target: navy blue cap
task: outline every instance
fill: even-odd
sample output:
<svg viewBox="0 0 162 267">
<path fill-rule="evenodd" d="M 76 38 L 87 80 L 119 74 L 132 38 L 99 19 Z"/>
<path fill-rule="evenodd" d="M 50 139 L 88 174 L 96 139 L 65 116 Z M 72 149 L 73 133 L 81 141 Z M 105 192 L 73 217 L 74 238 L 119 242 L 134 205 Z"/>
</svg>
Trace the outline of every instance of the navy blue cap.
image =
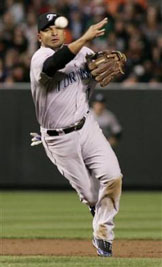
<svg viewBox="0 0 162 267">
<path fill-rule="evenodd" d="M 54 25 L 56 18 L 57 18 L 61 15 L 59 15 L 55 13 L 51 13 L 47 12 L 48 13 L 41 14 L 38 18 L 38 32 L 42 31 L 46 28 L 52 25 Z"/>
<path fill-rule="evenodd" d="M 105 103 L 106 101 L 106 100 L 103 94 L 99 93 L 95 95 L 93 100 L 94 102 L 98 102 Z"/>
</svg>

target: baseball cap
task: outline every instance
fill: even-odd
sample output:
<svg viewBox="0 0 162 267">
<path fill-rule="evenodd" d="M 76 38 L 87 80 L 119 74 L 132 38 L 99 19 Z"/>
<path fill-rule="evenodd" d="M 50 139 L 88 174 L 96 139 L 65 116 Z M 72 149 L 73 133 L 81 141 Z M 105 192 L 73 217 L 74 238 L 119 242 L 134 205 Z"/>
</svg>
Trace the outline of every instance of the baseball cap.
<svg viewBox="0 0 162 267">
<path fill-rule="evenodd" d="M 106 101 L 106 100 L 103 94 L 99 93 L 94 96 L 94 100 L 92 101 L 97 102 L 105 103 Z"/>
<path fill-rule="evenodd" d="M 55 13 L 51 13 L 47 12 L 48 13 L 41 14 L 38 18 L 38 32 L 39 32 L 52 25 L 54 25 L 54 23 L 57 17 L 58 18 L 59 16 L 61 16 Z"/>
</svg>

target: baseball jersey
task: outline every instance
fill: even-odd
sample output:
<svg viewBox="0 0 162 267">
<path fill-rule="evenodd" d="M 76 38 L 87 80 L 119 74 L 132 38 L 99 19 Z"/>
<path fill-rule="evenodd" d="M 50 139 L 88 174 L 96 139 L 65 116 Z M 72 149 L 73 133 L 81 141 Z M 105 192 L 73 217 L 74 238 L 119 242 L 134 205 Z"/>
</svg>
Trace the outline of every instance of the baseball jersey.
<svg viewBox="0 0 162 267">
<path fill-rule="evenodd" d="M 64 68 L 57 71 L 53 77 L 48 76 L 42 72 L 43 66 L 44 61 L 55 53 L 53 49 L 45 47 L 40 47 L 35 53 L 32 58 L 31 63 L 30 73 L 31 85 L 31 89 L 36 111 L 36 116 L 39 123 L 43 128 L 50 129 L 57 129 L 67 127 L 75 123 L 81 119 L 85 115 L 89 108 L 88 97 L 89 91 L 92 91 L 96 84 L 92 79 L 90 74 L 86 67 L 86 54 L 90 54 L 95 53 L 87 47 L 83 47 L 78 53 Z"/>
<path fill-rule="evenodd" d="M 97 121 L 99 125 L 102 130 L 104 135 L 108 138 L 121 132 L 122 130 L 122 128 L 117 119 L 115 115 L 109 110 L 105 109 L 102 113 L 101 115 L 96 115 L 93 109 L 91 109 L 91 111 L 94 117 Z"/>
</svg>

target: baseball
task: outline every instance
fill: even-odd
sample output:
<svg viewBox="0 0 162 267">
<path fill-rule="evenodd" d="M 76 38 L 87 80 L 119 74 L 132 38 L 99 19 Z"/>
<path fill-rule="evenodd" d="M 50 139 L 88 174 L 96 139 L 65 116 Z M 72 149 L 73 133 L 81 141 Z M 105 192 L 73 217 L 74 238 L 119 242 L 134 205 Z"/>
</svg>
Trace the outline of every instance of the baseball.
<svg viewBox="0 0 162 267">
<path fill-rule="evenodd" d="M 59 28 L 63 28 L 62 29 L 67 27 L 68 23 L 67 17 L 66 19 L 64 16 L 61 16 L 59 17 L 55 20 L 55 26 Z"/>
</svg>

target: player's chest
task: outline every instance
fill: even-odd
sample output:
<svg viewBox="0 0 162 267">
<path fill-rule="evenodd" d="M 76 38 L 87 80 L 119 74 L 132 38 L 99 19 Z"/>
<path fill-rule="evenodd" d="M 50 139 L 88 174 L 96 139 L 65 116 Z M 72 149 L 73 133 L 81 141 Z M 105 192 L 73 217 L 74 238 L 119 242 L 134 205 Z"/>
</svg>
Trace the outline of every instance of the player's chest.
<svg viewBox="0 0 162 267">
<path fill-rule="evenodd" d="M 84 70 L 86 71 L 87 70 L 86 63 L 84 61 L 80 61 L 74 58 L 74 59 L 67 64 L 64 69 L 60 70 L 67 74 L 71 73 L 72 72 L 76 72 L 76 73 L 80 72 Z"/>
<path fill-rule="evenodd" d="M 81 84 L 86 85 L 90 78 L 90 74 L 87 68 L 86 69 L 86 64 L 83 62 L 78 61 L 76 60 L 72 60 L 71 62 L 67 64 L 64 68 L 58 71 L 55 76 L 55 81 L 59 82 L 61 86 L 62 87 L 66 87 L 71 85 L 75 85 L 77 83 Z"/>
</svg>

